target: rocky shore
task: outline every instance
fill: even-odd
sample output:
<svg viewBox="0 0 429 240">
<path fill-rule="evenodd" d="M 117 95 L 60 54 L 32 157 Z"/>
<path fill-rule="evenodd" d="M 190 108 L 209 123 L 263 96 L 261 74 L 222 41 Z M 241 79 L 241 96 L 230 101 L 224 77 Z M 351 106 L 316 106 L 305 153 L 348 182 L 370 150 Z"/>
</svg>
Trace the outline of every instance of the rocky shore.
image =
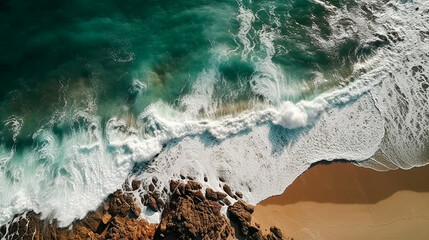
<svg viewBox="0 0 429 240">
<path fill-rule="evenodd" d="M 48 217 L 42 219 L 40 215 L 32 211 L 16 216 L 8 223 L 0 227 L 0 239 L 56 239 L 60 240 L 69 239 L 89 239 L 93 240 L 108 239 L 190 239 L 204 239 L 209 240 L 220 239 L 276 240 L 292 238 L 285 237 L 278 227 L 274 226 L 270 227 L 269 232 L 264 234 L 258 223 L 252 223 L 252 215 L 254 207 L 241 200 L 242 194 L 238 192 L 234 193 L 226 183 L 223 187 L 224 192 L 216 191 L 209 188 L 203 189 L 202 185 L 192 180 L 171 180 L 169 189 L 164 189 L 164 193 L 168 193 L 168 199 L 164 200 L 160 197 L 161 193 L 155 191 L 156 179 L 153 179 L 153 185 L 141 186 L 141 182 L 136 180 L 124 185 L 124 190 L 118 190 L 109 196 L 95 211 L 88 213 L 86 217 L 73 223 L 67 228 L 59 228 L 56 220 Z M 162 211 L 160 224 L 152 224 L 144 219 L 139 218 L 141 210 L 132 193 L 141 187 L 149 190 L 141 198 L 141 203 L 153 211 Z M 221 213 L 222 206 L 227 207 L 227 215 Z M 229 200 L 227 196 L 237 200 L 233 205 Z"/>
</svg>

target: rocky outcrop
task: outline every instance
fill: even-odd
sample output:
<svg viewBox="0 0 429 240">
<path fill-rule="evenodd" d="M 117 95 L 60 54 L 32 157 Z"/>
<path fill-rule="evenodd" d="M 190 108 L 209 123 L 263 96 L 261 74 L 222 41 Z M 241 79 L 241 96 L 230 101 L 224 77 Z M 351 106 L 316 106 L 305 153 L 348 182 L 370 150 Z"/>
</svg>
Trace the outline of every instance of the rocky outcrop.
<svg viewBox="0 0 429 240">
<path fill-rule="evenodd" d="M 243 198 L 243 193 L 233 191 L 227 184 L 223 184 L 224 192 L 218 191 L 208 188 L 204 190 L 202 185 L 191 178 L 183 176 L 181 180 L 170 180 L 170 190 L 159 186 L 158 179 L 154 177 L 151 182 L 145 185 L 139 180 L 123 183 L 125 191 L 143 192 L 141 196 L 141 202 L 153 211 L 162 211 L 160 225 L 150 224 L 145 220 L 139 218 L 141 211 L 139 206 L 134 200 L 134 195 L 118 190 L 109 196 L 96 211 L 88 213 L 86 217 L 73 223 L 71 228 L 58 228 L 56 221 L 48 218 L 42 220 L 38 214 L 31 212 L 17 216 L 8 224 L 0 227 L 0 239 L 56 239 L 60 240 L 71 239 L 88 239 L 92 240 L 111 239 L 187 239 L 216 239 L 220 240 L 229 239 L 235 239 L 236 234 L 231 224 L 233 221 L 238 227 L 239 239 L 256 240 L 274 240 L 287 239 L 277 227 L 273 226 L 268 234 L 263 234 L 258 224 L 252 224 L 252 214 L 255 208 L 240 199 L 232 205 L 229 198 Z M 227 212 L 228 217 L 221 213 L 221 208 L 225 205 L 229 206 Z M 161 197 L 161 191 L 164 199 L 168 196 L 166 204 Z"/>
<path fill-rule="evenodd" d="M 229 220 L 220 213 L 221 205 L 215 201 L 207 199 L 201 191 L 201 185 L 195 182 L 191 181 L 187 183 L 176 181 L 170 181 L 170 188 L 173 193 L 162 214 L 161 222 L 157 231 L 157 237 L 161 238 L 186 239 L 226 239 L 234 235 L 234 231 L 230 224 Z"/>
<path fill-rule="evenodd" d="M 270 229 L 270 233 L 266 234 L 263 234 L 258 224 L 252 224 L 252 213 L 254 212 L 254 208 L 252 205 L 248 204 L 241 200 L 239 200 L 231 206 L 228 209 L 227 213 L 232 222 L 235 222 L 239 227 L 240 231 L 244 236 L 246 240 L 276 240 L 291 239 L 289 238 L 285 238 L 279 228 L 273 225 Z"/>
<path fill-rule="evenodd" d="M 13 239 L 56 239 L 60 240 L 73 239 L 79 240 L 84 239 L 98 240 L 105 239 L 153 239 L 157 225 L 155 224 L 149 224 L 145 219 L 136 219 L 140 214 L 140 209 L 131 196 L 125 194 L 119 190 L 109 196 L 106 200 L 96 211 L 88 213 L 86 217 L 81 220 L 74 222 L 71 229 L 65 228 L 58 228 L 57 222 L 47 219 L 41 219 L 39 215 L 33 212 L 29 212 L 20 216 L 16 216 L 7 229 L 6 224 L 0 228 L 0 238 Z"/>
<path fill-rule="evenodd" d="M 210 188 L 207 188 L 206 190 L 205 197 L 210 200 L 215 201 L 221 200 L 227 197 L 227 194 L 220 192 L 215 191 Z"/>
<path fill-rule="evenodd" d="M 168 189 L 162 189 L 162 192 L 159 190 L 157 190 L 158 186 L 158 179 L 155 177 L 152 178 L 152 183 L 150 183 L 148 187 L 144 187 L 144 188 L 147 192 L 141 195 L 140 194 L 141 201 L 143 205 L 148 207 L 151 210 L 155 212 L 162 211 L 162 208 L 163 210 L 165 204 L 163 199 L 161 198 L 162 193 L 166 195 Z"/>
</svg>

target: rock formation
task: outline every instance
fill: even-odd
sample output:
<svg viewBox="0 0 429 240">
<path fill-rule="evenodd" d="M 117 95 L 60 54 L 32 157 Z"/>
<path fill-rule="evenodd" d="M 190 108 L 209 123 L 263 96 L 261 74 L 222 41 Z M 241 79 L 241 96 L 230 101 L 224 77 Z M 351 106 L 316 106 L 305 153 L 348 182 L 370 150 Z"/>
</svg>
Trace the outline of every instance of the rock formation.
<svg viewBox="0 0 429 240">
<path fill-rule="evenodd" d="M 281 231 L 278 227 L 274 226 L 270 227 L 270 233 L 264 235 L 261 230 L 258 224 L 253 225 L 251 221 L 252 219 L 252 214 L 254 211 L 254 207 L 248 204 L 241 200 L 239 200 L 228 208 L 228 214 L 231 220 L 232 221 L 238 224 L 240 230 L 246 240 L 280 240 L 285 239 Z"/>
<path fill-rule="evenodd" d="M 73 239 L 89 239 L 93 240 L 110 239 L 133 239 L 137 240 L 144 239 L 153 239 L 157 225 L 155 224 L 149 224 L 145 219 L 136 219 L 140 214 L 140 209 L 131 196 L 123 194 L 121 190 L 117 190 L 114 194 L 110 195 L 107 199 L 96 211 L 88 213 L 84 219 L 74 222 L 71 229 L 65 228 L 58 228 L 57 223 L 48 219 L 41 220 L 40 216 L 32 211 L 20 216 L 16 216 L 10 223 L 8 228 L 5 224 L 0 229 L 0 238 L 13 239 L 32 239 L 41 240 L 56 239 L 60 240 Z"/>
<path fill-rule="evenodd" d="M 229 220 L 220 213 L 221 205 L 217 202 L 206 198 L 201 191 L 201 185 L 193 181 L 187 183 L 175 181 L 170 181 L 170 189 L 173 193 L 162 214 L 161 222 L 157 231 L 157 237 L 162 238 L 167 237 L 175 239 L 205 239 L 209 240 L 222 239 L 226 239 L 234 235 L 234 231 L 230 224 Z"/>
<path fill-rule="evenodd" d="M 279 228 L 272 226 L 268 234 L 263 234 L 258 224 L 252 224 L 251 220 L 254 207 L 239 199 L 232 206 L 228 196 L 235 199 L 243 198 L 243 194 L 239 192 L 234 193 L 228 185 L 223 185 L 224 192 L 208 188 L 204 190 L 201 184 L 192 180 L 193 178 L 183 176 L 181 180 L 170 180 L 170 189 L 161 189 L 162 193 L 169 195 L 166 204 L 161 197 L 161 193 L 157 190 L 159 180 L 155 178 L 146 186 L 142 186 L 142 181 L 134 180 L 130 183 L 126 182 L 123 186 L 126 192 L 118 190 L 109 196 L 96 211 L 88 213 L 86 217 L 73 223 L 71 228 L 59 228 L 56 221 L 48 218 L 42 220 L 40 215 L 31 211 L 16 217 L 7 224 L 0 227 L 0 239 L 56 239 L 60 240 L 73 239 L 88 239 L 92 240 L 111 239 L 134 239 L 139 240 L 150 239 L 202 239 L 213 240 L 236 239 L 257 240 L 278 240 L 285 239 Z M 138 219 L 142 210 L 128 191 L 140 191 L 141 187 L 145 190 L 141 197 L 141 202 L 153 211 L 162 211 L 160 224 L 149 224 L 145 219 Z M 228 217 L 221 213 L 221 208 L 225 205 L 229 206 L 227 212 Z M 239 230 L 236 235 L 231 221 L 237 225 Z"/>
</svg>

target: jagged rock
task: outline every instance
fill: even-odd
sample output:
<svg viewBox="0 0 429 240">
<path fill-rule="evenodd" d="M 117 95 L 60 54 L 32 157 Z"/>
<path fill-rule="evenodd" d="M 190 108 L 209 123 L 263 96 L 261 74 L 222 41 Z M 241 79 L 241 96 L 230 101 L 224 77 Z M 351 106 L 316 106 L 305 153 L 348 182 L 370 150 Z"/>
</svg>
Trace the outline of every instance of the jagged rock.
<svg viewBox="0 0 429 240">
<path fill-rule="evenodd" d="M 185 194 L 185 190 L 186 188 L 184 183 L 182 181 L 177 187 L 177 188 L 182 196 L 183 195 Z"/>
<path fill-rule="evenodd" d="M 165 204 L 163 200 L 160 198 L 156 199 L 156 200 L 158 208 L 159 209 L 163 209 L 164 208 L 164 204 Z"/>
<path fill-rule="evenodd" d="M 206 191 L 206 195 L 205 197 L 210 200 L 215 201 L 221 200 L 225 198 L 228 195 L 226 194 L 221 192 L 217 192 L 211 189 L 212 188 L 207 188 Z"/>
<path fill-rule="evenodd" d="M 230 206 L 232 204 L 228 198 L 224 198 L 222 201 L 228 206 Z"/>
<path fill-rule="evenodd" d="M 230 207 L 229 206 L 227 211 L 231 220 L 238 223 L 240 227 L 240 229 L 243 233 L 246 236 L 250 234 L 249 229 L 251 225 L 251 215 L 254 211 L 254 207 L 248 204 L 241 200 L 239 200 L 231 206 Z"/>
<path fill-rule="evenodd" d="M 208 199 L 213 201 L 217 201 L 218 200 L 217 195 L 217 193 L 213 190 L 210 188 L 206 188 L 205 197 Z"/>
<path fill-rule="evenodd" d="M 161 192 L 160 192 L 156 190 L 156 191 L 153 192 L 152 196 L 156 199 L 160 198 L 161 196 Z"/>
<path fill-rule="evenodd" d="M 278 227 L 274 226 L 272 226 L 271 228 L 270 226 L 270 230 L 276 237 L 281 239 L 283 236 L 283 235 L 281 231 Z"/>
<path fill-rule="evenodd" d="M 221 200 L 226 198 L 227 196 L 228 195 L 222 192 L 217 192 L 217 196 L 218 200 Z"/>
<path fill-rule="evenodd" d="M 139 189 L 141 185 L 141 181 L 137 180 L 133 180 L 131 185 L 133 190 L 135 191 L 135 190 Z"/>
<path fill-rule="evenodd" d="M 153 225 L 149 225 L 147 221 L 145 220 L 130 219 L 126 219 L 119 217 L 115 217 L 112 221 L 111 227 L 106 231 L 105 239 L 121 240 L 124 239 L 153 239 L 156 229 Z"/>
<path fill-rule="evenodd" d="M 155 176 L 153 177 L 152 178 L 152 183 L 156 186 L 157 186 L 158 180 L 159 179 Z"/>
<path fill-rule="evenodd" d="M 127 181 L 123 184 L 122 188 L 126 191 L 131 191 L 132 190 L 130 186 L 128 181 Z"/>
<path fill-rule="evenodd" d="M 246 236 L 245 240 L 284 240 L 283 235 L 278 227 L 274 226 L 270 227 L 270 233 L 264 235 L 260 229 L 260 225 L 256 223 L 252 226 L 252 214 L 254 211 L 254 207 L 251 205 L 246 203 L 241 199 L 228 208 L 228 214 L 231 220 L 232 221 L 238 224 L 243 235 Z"/>
<path fill-rule="evenodd" d="M 121 191 L 119 190 L 117 190 L 113 195 L 113 199 L 110 201 L 109 210 L 112 214 L 113 215 L 119 215 L 125 217 L 128 213 L 129 212 L 131 207 L 129 203 L 129 202 L 133 202 L 133 199 L 129 196 L 123 195 Z"/>
<path fill-rule="evenodd" d="M 134 202 L 131 206 L 131 209 L 130 209 L 133 214 L 137 217 L 139 217 L 141 212 L 141 210 L 139 206 L 135 203 Z"/>
<path fill-rule="evenodd" d="M 170 183 L 170 192 L 174 192 L 174 191 L 177 187 L 179 185 L 179 181 L 171 180 Z"/>
<path fill-rule="evenodd" d="M 137 219 L 141 211 L 139 205 L 135 203 L 132 195 L 124 193 L 120 190 L 113 193 L 101 204 L 97 210 L 87 214 L 84 219 L 75 221 L 71 228 L 58 228 L 56 220 L 41 220 L 39 214 L 31 212 L 17 216 L 7 225 L 0 226 L 0 239 L 52 239 L 61 240 L 74 239 L 78 240 L 83 239 L 95 240 L 110 239 L 154 239 L 156 230 L 158 238 L 171 237 L 178 239 L 227 239 L 234 235 L 234 230 L 225 216 L 220 213 L 222 201 L 217 199 L 222 196 L 223 201 L 228 202 L 226 193 L 216 192 L 208 188 L 206 194 L 207 198 L 203 195 L 200 184 L 192 181 L 186 184 L 178 181 L 170 181 L 170 188 L 174 190 L 166 204 L 160 197 L 161 193 L 157 191 L 142 195 L 142 202 L 146 202 L 149 208 L 157 211 L 164 208 L 160 225 L 150 224 L 144 219 Z M 239 224 L 240 229 L 246 237 L 246 240 L 280 240 L 285 238 L 278 227 L 270 227 L 270 233 L 263 235 L 258 224 L 251 225 L 251 216 L 254 207 L 240 200 L 228 208 L 228 214 L 231 219 Z"/>
<path fill-rule="evenodd" d="M 82 220 L 76 221 L 72 225 L 71 229 L 67 228 L 58 228 L 56 221 L 44 220 L 40 219 L 40 215 L 30 211 L 25 216 L 21 215 L 19 219 L 10 224 L 7 235 L 0 238 L 13 239 L 34 239 L 38 240 L 45 239 L 50 239 L 63 240 L 74 239 L 78 240 L 83 239 L 97 240 L 108 239 L 153 239 L 157 225 L 153 224 L 149 224 L 146 220 L 139 220 L 129 217 L 128 212 L 124 215 L 125 208 L 131 211 L 139 212 L 140 210 L 131 196 L 125 195 L 119 190 L 107 198 L 99 207 L 96 211 L 88 213 Z M 6 229 L 4 224 L 0 229 L 0 235 L 6 234 Z"/>
<path fill-rule="evenodd" d="M 150 195 L 146 193 L 147 194 L 140 195 L 141 201 L 141 202 L 145 207 L 147 204 L 148 200 L 150 196 Z"/>
<path fill-rule="evenodd" d="M 201 183 L 200 185 L 198 182 L 192 181 L 188 181 L 187 185 L 185 185 L 193 190 L 197 190 L 202 189 Z"/>
<path fill-rule="evenodd" d="M 229 196 L 233 198 L 234 196 L 234 194 L 232 192 L 231 187 L 230 189 L 229 185 L 225 184 L 223 187 L 223 189 Z"/>
<path fill-rule="evenodd" d="M 105 225 L 106 224 L 111 220 L 112 216 L 108 213 L 107 213 L 103 215 L 102 217 L 102 221 Z"/>
<path fill-rule="evenodd" d="M 233 234 L 233 229 L 230 225 L 228 219 L 223 216 L 220 212 L 221 205 L 217 202 L 206 199 L 200 190 L 193 190 L 189 183 L 184 186 L 188 191 L 181 195 L 174 195 L 167 204 L 162 214 L 162 218 L 159 226 L 157 235 L 162 238 L 163 235 L 164 237 L 173 236 L 177 239 L 193 239 L 197 238 L 206 239 L 226 239 Z"/>
<path fill-rule="evenodd" d="M 156 199 L 152 197 L 149 197 L 147 204 L 148 207 L 153 211 L 157 212 L 159 210 L 158 207 Z"/>
<path fill-rule="evenodd" d="M 194 201 L 196 201 L 196 202 L 205 200 L 204 194 L 199 190 L 197 191 L 193 191 Z"/>
</svg>

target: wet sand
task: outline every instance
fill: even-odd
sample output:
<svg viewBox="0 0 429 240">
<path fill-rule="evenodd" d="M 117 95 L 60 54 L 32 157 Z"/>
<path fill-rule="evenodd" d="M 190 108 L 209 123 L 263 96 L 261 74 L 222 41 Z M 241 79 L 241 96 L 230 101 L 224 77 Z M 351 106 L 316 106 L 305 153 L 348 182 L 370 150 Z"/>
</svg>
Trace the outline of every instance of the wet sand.
<svg viewBox="0 0 429 240">
<path fill-rule="evenodd" d="M 319 164 L 309 169 L 296 180 L 282 195 L 270 198 L 257 205 L 253 218 L 254 222 L 260 223 L 262 228 L 268 228 L 272 225 L 278 225 L 285 235 L 294 237 L 294 239 L 429 239 L 429 166 L 422 167 L 409 170 L 397 170 L 385 172 L 379 172 L 369 169 L 358 167 L 350 163 Z"/>
</svg>

